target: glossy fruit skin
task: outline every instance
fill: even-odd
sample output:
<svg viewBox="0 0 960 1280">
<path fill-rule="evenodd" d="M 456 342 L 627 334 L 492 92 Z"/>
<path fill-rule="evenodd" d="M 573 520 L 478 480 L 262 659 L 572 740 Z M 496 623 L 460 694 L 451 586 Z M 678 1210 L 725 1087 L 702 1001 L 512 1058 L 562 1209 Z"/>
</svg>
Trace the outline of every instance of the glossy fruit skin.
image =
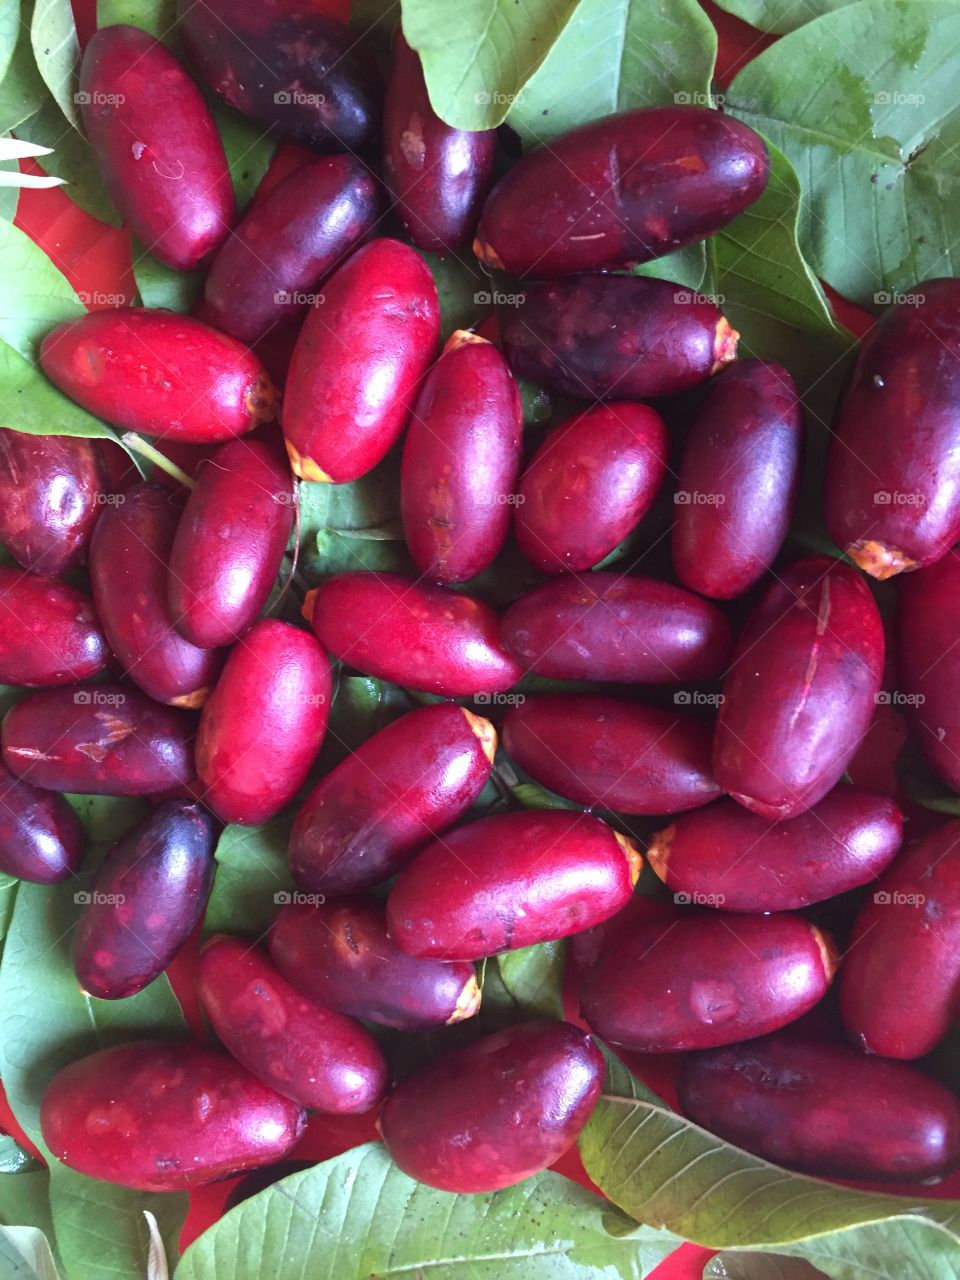
<svg viewBox="0 0 960 1280">
<path fill-rule="evenodd" d="M 429 845 L 400 873 L 387 899 L 387 918 L 390 936 L 410 956 L 472 960 L 576 933 L 612 916 L 629 900 L 640 869 L 640 856 L 632 843 L 597 818 L 577 812 L 528 811 L 490 817 L 462 826 Z"/>
<path fill-rule="evenodd" d="M 214 877 L 214 828 L 211 818 L 193 801 L 172 798 L 161 803 L 111 848 L 96 873 L 72 939 L 73 967 L 82 991 L 95 998 L 113 1000 L 135 995 L 160 975 L 192 933 L 205 908 Z"/>
<path fill-rule="evenodd" d="M 201 466 L 173 538 L 167 581 L 167 602 L 178 633 L 192 644 L 207 649 L 229 644 L 248 630 L 264 607 L 279 573 L 295 516 L 295 493 L 286 457 L 265 442 L 244 440 L 226 443 Z"/>
<path fill-rule="evenodd" d="M 630 814 L 664 814 L 699 808 L 722 794 L 712 774 L 710 760 L 711 726 L 679 712 L 624 701 L 618 698 L 589 695 L 551 694 L 528 697 L 508 710 L 503 725 L 503 745 L 506 753 L 532 777 L 553 792 L 583 804 Z"/>
<path fill-rule="evenodd" d="M 647 850 L 648 863 L 668 888 L 695 903 L 708 901 L 734 912 L 773 912 L 799 909 L 875 880 L 894 859 L 902 841 L 903 815 L 891 799 L 842 783 L 806 812 L 786 822 L 774 823 L 728 799 L 680 818 L 652 837 Z"/>
<path fill-rule="evenodd" d="M 95 311 L 55 327 L 41 342 L 40 363 L 44 373 L 64 394 L 98 417 L 123 428 L 174 441 L 204 444 L 218 443 L 249 432 L 260 423 L 273 420 L 279 396 L 259 358 L 235 340 L 190 317 L 155 309 L 127 307 Z"/>
<path fill-rule="evenodd" d="M 107 492 L 107 476 L 97 440 L 51 435 L 39 436 L 0 427 L 0 541 L 23 567 L 37 574 L 58 575 L 81 562 Z"/>
<path fill-rule="evenodd" d="M 326 729 L 332 690 L 331 666 L 327 655 L 311 634 L 283 622 L 267 619 L 257 622 L 231 654 L 220 679 L 201 716 L 196 745 L 196 773 L 204 789 L 204 800 L 224 822 L 251 824 L 263 823 L 280 811 L 299 790 L 321 746 Z"/>
<path fill-rule="evenodd" d="M 294 473 L 305 479 L 343 483 L 359 478 L 382 460 L 399 436 L 407 420 L 419 381 L 433 358 L 439 337 L 439 302 L 430 269 L 411 247 L 383 237 L 372 241 L 354 253 L 325 283 L 322 303 L 312 306 L 293 351 L 284 395 L 283 430 Z"/>
<path fill-rule="evenodd" d="M 594 121 L 525 154 L 498 183 L 484 205 L 475 249 L 482 262 L 517 276 L 554 277 L 645 262 L 712 235 L 759 198 L 767 184 L 769 160 L 763 140 L 750 128 L 710 108 L 683 105 L 658 107 L 616 114 Z"/>
<path fill-rule="evenodd" d="M 960 1103 L 945 1085 L 904 1064 L 867 1058 L 847 1046 L 804 1040 L 792 1032 L 692 1055 L 681 1064 L 678 1085 L 680 1107 L 689 1117 L 720 1137 L 775 1163 L 829 1177 L 921 1180 L 942 1176 L 960 1163 Z"/>
<path fill-rule="evenodd" d="M 104 671 L 110 657 L 106 639 L 98 623 L 91 600 L 82 592 L 64 582 L 26 573 L 17 568 L 0 567 L 0 683 L 28 686 L 42 686 L 66 684 L 92 678 Z"/>
<path fill-rule="evenodd" d="M 839 780 L 869 727 L 881 683 L 884 657 L 884 631 L 874 598 L 856 568 L 822 555 L 800 561 L 785 569 L 751 612 L 741 634 L 726 681 L 715 731 L 713 761 L 718 783 L 742 805 L 768 818 L 791 818 L 816 804 Z"/>
<path fill-rule="evenodd" d="M 496 130 L 469 132 L 446 125 L 432 110 L 418 54 L 409 47 L 399 28 L 394 38 L 384 109 L 383 140 L 385 180 L 392 194 L 397 213 L 413 243 L 425 250 L 442 255 L 467 249 L 477 225 L 481 205 L 492 180 L 496 146 Z"/>
<path fill-rule="evenodd" d="M 899 692 L 907 697 L 901 709 L 906 716 L 915 742 L 930 765 L 954 790 L 960 789 L 960 653 L 956 641 L 960 626 L 960 555 L 951 549 L 936 564 L 901 578 L 898 590 L 897 620 Z"/>
<path fill-rule="evenodd" d="M 687 438 L 675 496 L 675 520 L 672 537 L 673 562 L 680 581 L 690 589 L 713 598 L 729 599 L 740 595 L 754 585 L 775 560 L 786 536 L 798 488 L 803 438 L 803 417 L 793 380 L 782 366 L 758 360 L 738 361 L 724 369 L 709 390 Z"/>
<path fill-rule="evenodd" d="M 354 1019 L 304 998 L 280 973 L 263 948 L 244 940 L 220 935 L 205 945 L 198 964 L 197 987 L 201 1007 L 223 1045 L 247 1070 L 281 1094 L 310 1109 L 337 1114 L 354 1114 L 368 1111 L 377 1103 L 388 1083 L 388 1067 L 382 1051 L 370 1033 Z"/>
<path fill-rule="evenodd" d="M 547 574 L 588 570 L 605 558 L 639 522 L 651 506 L 665 477 L 669 450 L 666 428 L 660 415 L 647 406 L 623 401 L 600 405 L 572 417 L 549 434 L 529 462 L 521 478 L 515 512 L 516 541 L 528 562 Z"/>
<path fill-rule="evenodd" d="M 69 879 L 79 868 L 86 842 L 84 828 L 75 811 L 62 796 L 35 787 L 0 764 L 0 872 L 34 883 L 51 884 Z"/>
<path fill-rule="evenodd" d="M 493 1191 L 510 1186 L 549 1166 L 573 1144 L 593 1109 L 602 1087 L 603 1057 L 589 1036 L 567 1022 L 540 1020 L 512 1026 L 448 1054 L 399 1083 L 380 1114 L 380 1132 L 391 1155 L 402 1170 L 419 1181 L 446 1191 L 469 1193 Z"/>
<path fill-rule="evenodd" d="M 49 689 L 25 697 L 9 710 L 2 724 L 3 761 L 9 770 L 33 785 L 52 791 L 106 795 L 151 795 L 184 786 L 194 777 L 192 743 L 196 725 L 195 717 L 183 710 L 161 706 L 130 684 L 93 684 L 84 686 Z"/>
<path fill-rule="evenodd" d="M 86 46 L 80 69 L 80 115 L 105 187 L 128 227 L 153 255 L 172 268 L 186 271 L 199 267 L 226 238 L 235 212 L 234 192 L 221 138 L 205 101 L 184 68 L 159 41 L 135 26 L 119 25 L 99 28 Z"/>
<path fill-rule="evenodd" d="M 896 859 L 862 909 L 856 921 L 840 986 L 841 1013 L 851 1040 L 863 1051 L 906 1060 L 926 1055 L 946 1035 L 956 1015 L 960 978 L 960 821 L 950 821 Z"/>
<path fill-rule="evenodd" d="M 217 254 L 206 277 L 204 292 L 207 319 L 218 329 L 251 346 L 277 325 L 301 316 L 305 308 L 297 302 L 297 295 L 314 293 L 329 273 L 371 232 L 381 207 L 380 194 L 371 172 L 352 155 L 317 158 L 295 170 L 261 199 L 256 199 Z"/>
<path fill-rule="evenodd" d="M 411 557 L 419 571 L 433 580 L 448 584 L 468 581 L 490 565 L 505 542 L 521 459 L 522 407 L 516 382 L 502 354 L 488 341 L 465 331 L 456 331 L 425 378 L 406 435 L 401 468 L 401 505 L 404 533 Z"/>
<path fill-rule="evenodd" d="M 286 1156 L 302 1135 L 306 1118 L 303 1109 L 260 1082 L 219 1049 L 187 1041 L 142 1040 L 108 1048 L 84 1057 L 59 1071 L 43 1095 L 40 1112 L 41 1132 L 54 1155 L 69 1167 L 103 1181 L 147 1191 L 173 1191 L 205 1184 L 235 1172 L 269 1164 Z"/>
<path fill-rule="evenodd" d="M 295 902 L 280 907 L 270 934 L 270 953 L 276 965 L 295 988 L 319 1003 L 368 1022 L 399 1029 L 413 1030 L 455 1023 L 476 1015 L 480 1005 L 480 993 L 473 965 L 467 962 L 417 959 L 403 953 L 388 935 L 384 904 L 373 897 L 356 897 L 314 906 Z"/>
<path fill-rule="evenodd" d="M 730 621 L 715 606 L 676 586 L 650 578 L 629 577 L 610 570 L 560 578 L 533 589 L 512 604 L 503 619 L 503 642 L 525 671 L 552 678 L 633 683 L 678 683 L 713 679 L 725 669 L 734 642 Z"/>
<path fill-rule="evenodd" d="M 698 385 L 735 358 L 738 337 L 716 305 L 708 299 L 664 280 L 626 275 L 582 276 L 525 287 L 523 303 L 500 310 L 500 325 L 505 354 L 515 373 L 551 390 L 582 399 L 643 399 L 675 393 Z"/>
<path fill-rule="evenodd" d="M 252 6 L 241 0 L 208 0 L 201 6 L 181 0 L 178 29 L 188 55 L 204 81 L 236 109 L 287 138 L 319 151 L 357 150 L 372 141 L 380 121 L 380 89 L 375 74 L 355 52 L 356 35 L 341 22 L 295 0 L 267 0 Z"/>
<path fill-rule="evenodd" d="M 890 305 L 861 341 L 857 360 L 836 414 L 825 480 L 825 515 L 830 535 L 864 571 L 882 579 L 936 562 L 960 537 L 960 509 L 955 499 L 960 480 L 960 462 L 955 445 L 960 422 L 960 380 L 955 369 L 960 349 L 960 282 L 948 278 L 921 282 L 906 300 Z"/>
<path fill-rule="evenodd" d="M 322 644 L 336 657 L 363 672 L 407 687 L 436 693 L 446 697 L 462 697 L 505 690 L 518 681 L 523 671 L 500 642 L 500 617 L 484 603 L 466 595 L 390 573 L 350 572 L 328 578 L 307 602 L 313 627 Z"/>
<path fill-rule="evenodd" d="M 189 708 L 202 707 L 224 663 L 222 653 L 193 645 L 177 632 L 168 602 L 168 564 L 182 509 L 179 497 L 157 484 L 140 484 L 128 490 L 122 503 L 105 509 L 98 523 L 90 546 L 90 574 L 96 608 L 111 647 L 129 677 L 156 701 Z"/>
<path fill-rule="evenodd" d="M 832 944 L 821 931 L 796 915 L 732 915 L 683 907 L 670 919 L 639 923 L 630 936 L 610 947 L 586 976 L 581 992 L 581 1011 L 593 1031 L 604 1039 L 641 1053 L 675 1052 L 716 1047 L 773 1032 L 800 1017 L 825 995 L 837 964 Z"/>
<path fill-rule="evenodd" d="M 450 703 L 421 707 L 387 725 L 327 774 L 308 796 L 298 814 L 290 837 L 289 858 L 294 879 L 305 890 L 336 896 L 372 887 L 393 876 L 417 851 L 460 818 L 479 795 L 488 780 L 498 737 L 489 721 Z"/>
</svg>

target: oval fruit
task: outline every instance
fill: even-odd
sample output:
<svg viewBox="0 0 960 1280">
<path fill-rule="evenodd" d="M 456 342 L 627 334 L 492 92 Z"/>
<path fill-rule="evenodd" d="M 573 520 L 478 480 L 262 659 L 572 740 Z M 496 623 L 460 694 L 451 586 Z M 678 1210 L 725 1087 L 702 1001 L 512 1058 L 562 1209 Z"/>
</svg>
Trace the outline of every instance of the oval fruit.
<svg viewBox="0 0 960 1280">
<path fill-rule="evenodd" d="M 0 872 L 34 883 L 49 884 L 67 880 L 78 871 L 85 847 L 85 833 L 82 823 L 71 805 L 61 795 L 36 788 L 0 764 Z"/>
<path fill-rule="evenodd" d="M 109 649 L 88 596 L 66 583 L 23 572 L 19 569 L 0 567 L 0 683 L 25 686 L 44 686 L 72 683 L 93 678 L 105 670 L 110 658 Z"/>
</svg>

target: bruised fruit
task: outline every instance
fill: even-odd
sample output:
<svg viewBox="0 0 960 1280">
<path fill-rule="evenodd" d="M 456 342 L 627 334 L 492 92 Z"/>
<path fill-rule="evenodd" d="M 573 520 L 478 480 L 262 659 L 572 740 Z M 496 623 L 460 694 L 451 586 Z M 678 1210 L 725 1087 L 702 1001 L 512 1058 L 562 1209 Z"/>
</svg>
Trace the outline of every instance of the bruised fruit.
<svg viewBox="0 0 960 1280">
<path fill-rule="evenodd" d="M 510 1186 L 550 1166 L 574 1143 L 600 1095 L 604 1067 L 602 1055 L 589 1036 L 568 1022 L 540 1020 L 512 1026 L 450 1053 L 401 1082 L 382 1108 L 379 1125 L 384 1143 L 397 1165 L 415 1180 L 446 1191 L 461 1193 L 489 1192 Z"/>
<path fill-rule="evenodd" d="M 503 727 L 503 746 L 508 755 L 537 781 L 555 793 L 582 804 L 630 814 L 661 814 L 696 808 L 716 799 L 722 792 L 713 777 L 710 762 L 710 726 L 673 711 L 601 696 L 556 694 L 527 697 L 508 710 Z"/>
<path fill-rule="evenodd" d="M 728 799 L 682 817 L 650 839 L 646 858 L 663 883 L 690 902 L 720 906 L 731 912 L 764 912 L 792 910 L 825 900 L 876 879 L 895 857 L 902 840 L 903 816 L 891 799 L 851 786 L 839 785 L 808 811 L 788 821 L 776 824 Z"/>
<path fill-rule="evenodd" d="M 840 986 L 841 1013 L 851 1039 L 861 1050 L 891 1058 L 910 1059 L 926 1055 L 945 1037 L 960 1007 L 960 821 L 948 822 L 898 858 L 879 883 L 856 920 Z"/>
<path fill-rule="evenodd" d="M 270 934 L 270 952 L 279 969 L 296 989 L 322 1004 L 365 1021 L 400 1029 L 413 1030 L 455 1023 L 476 1015 L 480 1005 L 480 992 L 472 963 L 414 958 L 402 952 L 388 934 L 384 905 L 376 899 L 358 897 L 315 905 L 293 903 L 281 906 Z"/>
<path fill-rule="evenodd" d="M 633 843 L 600 820 L 584 813 L 531 811 L 484 818 L 448 833 L 418 854 L 396 879 L 387 901 L 388 932 L 402 950 L 411 956 L 471 960 L 574 934 L 596 924 L 617 912 L 629 899 L 640 870 L 641 858 Z"/>
<path fill-rule="evenodd" d="M 262 441 L 229 442 L 199 466 L 196 483 L 177 526 L 170 553 L 167 594 L 169 609 L 178 633 L 193 644 L 207 649 L 232 643 L 252 625 L 266 602 L 278 575 L 294 521 L 295 505 L 293 484 L 285 456 Z"/>
<path fill-rule="evenodd" d="M 86 45 L 80 69 L 78 101 L 84 129 L 106 189 L 125 223 L 150 253 L 168 266 L 181 271 L 196 269 L 226 239 L 235 211 L 233 187 L 220 135 L 203 97 L 183 67 L 159 41 L 134 25 L 114 25 L 98 29 Z"/>
<path fill-rule="evenodd" d="M 94 415 L 120 427 L 158 437 L 170 442 L 217 443 L 244 434 L 275 416 L 279 395 L 259 358 L 239 342 L 192 318 L 157 309 L 125 307 L 95 311 L 55 327 L 41 342 L 40 362 L 43 372 L 66 395 Z"/>
<path fill-rule="evenodd" d="M 294 880 L 305 889 L 332 895 L 348 894 L 377 884 L 395 874 L 421 847 L 460 818 L 479 795 L 489 777 L 497 739 L 491 722 L 453 704 L 440 704 L 416 709 L 377 732 L 322 779 L 299 811 L 290 837 L 289 856 Z"/>
<path fill-rule="evenodd" d="M 387 1064 L 378 1043 L 358 1021 L 303 997 L 281 974 L 262 948 L 237 938 L 217 936 L 206 945 L 199 959 L 197 986 L 200 1005 L 217 1036 L 233 1056 L 256 1077 L 307 1108 L 327 1113 L 348 1114 L 366 1112 L 378 1101 L 388 1082 Z"/>
<path fill-rule="evenodd" d="M 870 725 L 881 682 L 884 657 L 884 635 L 878 608 L 863 578 L 853 567 L 824 555 L 800 561 L 782 571 L 749 616 L 740 637 L 725 684 L 714 737 L 713 764 L 720 786 L 747 808 L 768 818 L 791 818 L 813 806 L 838 782 Z"/>
<path fill-rule="evenodd" d="M 628 937 L 607 949 L 585 979 L 581 993 L 581 1011 L 592 1029 L 605 1040 L 642 1053 L 678 1052 L 730 1044 L 774 1031 L 802 1016 L 826 994 L 838 963 L 833 945 L 821 931 L 796 915 L 729 915 L 686 908 L 675 912 L 673 917 L 639 923 Z"/>
<path fill-rule="evenodd" d="M 714 234 L 761 196 L 768 182 L 769 158 L 762 138 L 746 125 L 713 109 L 684 105 L 658 107 L 616 114 L 592 122 L 525 154 L 500 180 L 484 205 L 475 249 L 482 263 L 518 276 L 553 277 L 645 262 Z"/>
<path fill-rule="evenodd" d="M 25 686 L 41 686 L 73 683 L 95 677 L 105 669 L 110 657 L 108 646 L 95 614 L 92 601 L 85 594 L 63 582 L 26 573 L 19 569 L 0 567 L 0 683 Z"/>
<path fill-rule="evenodd" d="M 502 354 L 487 340 L 460 330 L 449 340 L 440 358 L 427 375 L 417 399 L 405 441 L 401 473 L 401 498 L 404 535 L 415 566 L 426 576 L 445 584 L 467 581 L 489 566 L 505 542 L 521 457 L 522 407 L 517 385 Z"/>
<path fill-rule="evenodd" d="M 790 1032 L 689 1056 L 681 1065 L 677 1088 L 681 1108 L 691 1119 L 727 1141 L 775 1163 L 831 1178 L 925 1180 L 942 1176 L 960 1163 L 960 1104 L 948 1088 L 913 1067 L 869 1058 L 846 1046 L 804 1040 Z"/>
<path fill-rule="evenodd" d="M 193 740 L 197 720 L 189 712 L 160 705 L 130 684 L 93 684 L 40 691 L 19 701 L 6 714 L 2 727 L 3 762 L 14 774 L 45 790 L 104 795 L 151 795 L 187 785 L 193 778 Z"/>
<path fill-rule="evenodd" d="M 44 1141 L 54 1156 L 70 1168 L 106 1182 L 147 1191 L 174 1191 L 205 1184 L 236 1172 L 269 1164 L 286 1156 L 302 1135 L 306 1117 L 302 1108 L 256 1079 L 221 1050 L 188 1041 L 142 1040 L 105 1049 L 74 1062 L 57 1073 L 42 1097 L 39 1120 Z"/>
<path fill-rule="evenodd" d="M 225 823 L 257 824 L 269 820 L 291 800 L 302 785 L 322 743 L 328 718 L 332 684 L 330 660 L 312 635 L 286 623 L 268 619 L 257 622 L 231 654 L 220 679 L 201 716 L 196 745 L 197 776 L 203 788 L 204 800 Z"/>
<path fill-rule="evenodd" d="M 500 311 L 500 325 L 505 353 L 514 372 L 550 389 L 581 399 L 642 399 L 676 393 L 701 383 L 735 358 L 738 336 L 713 301 L 665 280 L 627 275 L 582 276 L 527 287 L 518 305 Z"/>
<path fill-rule="evenodd" d="M 211 818 L 195 803 L 180 798 L 164 801 L 112 846 L 94 877 L 72 940 L 73 965 L 80 987 L 88 995 L 103 999 L 121 999 L 140 991 L 162 973 L 194 929 L 204 909 L 212 885 L 215 866 L 213 858 L 214 833 Z"/>
<path fill-rule="evenodd" d="M 69 879 L 79 868 L 85 845 L 84 828 L 74 809 L 62 796 L 35 787 L 0 764 L 0 873 L 35 883 L 50 884 Z"/>
<path fill-rule="evenodd" d="M 485 603 L 466 595 L 390 573 L 356 572 L 333 576 L 308 596 L 305 611 L 319 639 L 333 655 L 362 672 L 411 688 L 428 691 L 447 697 L 462 697 L 505 690 L 518 681 L 523 671 L 500 642 L 501 618 Z"/>
<path fill-rule="evenodd" d="M 412 248 L 392 239 L 376 239 L 355 252 L 329 279 L 307 316 L 293 352 L 284 393 L 283 430 L 294 473 L 306 480 L 342 483 L 359 478 L 379 463 L 397 440 L 409 415 L 419 380 L 434 357 L 440 324 L 437 290 L 428 266 Z"/>
</svg>

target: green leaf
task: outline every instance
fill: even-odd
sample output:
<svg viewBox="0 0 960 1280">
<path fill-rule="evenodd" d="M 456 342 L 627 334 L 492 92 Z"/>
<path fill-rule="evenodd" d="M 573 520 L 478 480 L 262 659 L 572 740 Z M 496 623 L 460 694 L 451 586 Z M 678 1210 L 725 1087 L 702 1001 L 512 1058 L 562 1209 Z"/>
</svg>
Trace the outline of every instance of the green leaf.
<svg viewBox="0 0 960 1280">
<path fill-rule="evenodd" d="M 260 827 L 227 826 L 221 834 L 215 853 L 218 866 L 213 889 L 208 903 L 204 921 L 205 928 L 211 932 L 247 933 L 259 937 L 268 929 L 280 904 L 289 900 L 294 889 L 286 854 L 291 818 L 284 815 Z"/>
<path fill-rule="evenodd" d="M 0 281 L 0 337 L 28 360 L 34 361 L 41 338 L 56 324 L 85 315 L 85 308 L 65 277 L 43 251 L 24 231 L 8 222 L 0 221 L 0 257 L 5 265 Z"/>
<path fill-rule="evenodd" d="M 35 1172 L 43 1167 L 39 1161 L 22 1147 L 10 1134 L 0 1134 L 0 1175 L 9 1176 Z"/>
<path fill-rule="evenodd" d="M 368 1280 L 372 1277 L 443 1280 L 559 1280 L 560 1276 L 589 1280 L 640 1279 L 674 1249 L 678 1241 L 662 1232 L 633 1227 L 590 1192 L 559 1175 L 543 1172 L 512 1188 L 492 1194 L 456 1195 L 420 1185 L 399 1171 L 380 1144 L 367 1144 L 277 1183 L 233 1209 L 188 1249 L 176 1270 L 174 1280 L 253 1280 L 258 1276 L 308 1277 L 312 1280 Z"/>
<path fill-rule="evenodd" d="M 475 258 L 471 255 L 461 258 L 451 254 L 443 258 L 413 246 L 430 268 L 437 288 L 441 317 L 441 338 L 444 343 L 455 330 L 474 328 L 491 313 L 494 297 L 492 281 L 480 268 Z"/>
<path fill-rule="evenodd" d="M 716 0 L 718 6 L 760 30 L 782 34 L 787 33 L 824 14 L 849 4 L 853 0 Z"/>
<path fill-rule="evenodd" d="M 554 794 L 539 784 L 532 782 L 519 782 L 509 788 L 515 799 L 522 807 L 529 809 L 566 810 L 575 810 L 582 807 L 573 802 Z"/>
<path fill-rule="evenodd" d="M 206 93 L 206 97 L 222 140 L 234 188 L 238 209 L 243 211 L 269 167 L 277 146 L 276 140 L 270 132 L 254 121 L 249 120 L 212 93 Z"/>
<path fill-rule="evenodd" d="M 4 425 L 9 428 L 34 434 L 55 434 L 107 439 L 120 443 L 114 431 L 67 398 L 15 349 L 0 339 L 0 400 L 4 407 Z"/>
<path fill-rule="evenodd" d="M 784 151 L 799 173 L 804 195 L 800 241 L 816 272 L 844 296 L 862 305 L 873 305 L 923 279 L 960 273 L 960 208 L 956 196 L 960 174 L 960 113 L 957 109 L 956 51 L 960 38 L 960 5 L 940 0 L 860 0 L 811 22 L 766 49 L 738 73 L 726 96 L 726 109 L 754 127 Z"/>
<path fill-rule="evenodd" d="M 50 1178 L 46 1167 L 30 1171 L 25 1171 L 14 1176 L 0 1177 L 0 1222 L 11 1227 L 21 1223 L 29 1223 L 43 1231 L 51 1241 L 54 1237 L 49 1195 Z"/>
<path fill-rule="evenodd" d="M 18 137 L 53 149 L 53 154 L 38 161 L 43 170 L 67 180 L 63 192 L 83 210 L 108 225 L 120 226 L 121 219 L 104 187 L 90 147 L 85 138 L 65 121 L 62 113 L 54 100 L 48 96 L 35 114 L 16 127 Z"/>
<path fill-rule="evenodd" d="M 84 825 L 88 839 L 93 842 L 116 841 L 149 811 L 149 805 L 143 798 L 135 797 L 65 794 L 65 798 L 77 813 Z"/>
<path fill-rule="evenodd" d="M 32 1226 L 0 1226 L 0 1262 L 5 1280 L 60 1280 L 49 1242 L 43 1232 Z"/>
<path fill-rule="evenodd" d="M 168 1257 L 178 1257 L 178 1241 L 187 1209 L 187 1196 L 182 1193 L 149 1193 L 111 1185 L 83 1176 L 55 1162 L 51 1166 L 50 1198 L 57 1246 L 67 1280 L 143 1280 L 151 1245 L 151 1235 L 145 1212 L 153 1213 Z"/>
<path fill-rule="evenodd" d="M 0 86 L 0 134 L 11 132 L 22 122 L 34 114 L 45 100 L 47 91 L 36 65 L 30 40 L 29 24 L 25 21 L 19 23 L 17 38 Z M 20 14 L 26 18 L 30 8 Z"/>
<path fill-rule="evenodd" d="M 631 267 L 630 274 L 669 280 L 694 290 L 699 290 L 703 284 L 707 268 L 707 247 L 709 242 L 701 242 L 683 248 L 663 257 Z"/>
<path fill-rule="evenodd" d="M 496 961 L 503 985 L 527 1016 L 563 1019 L 563 1002 L 562 998 L 565 958 L 565 943 L 561 940 L 539 944 L 502 954 Z"/>
<path fill-rule="evenodd" d="M 127 24 L 142 28 L 158 39 L 169 39 L 176 28 L 177 18 L 177 0 L 97 0 L 96 8 L 97 26 L 101 27 L 119 24 Z"/>
<path fill-rule="evenodd" d="M 5 873 L 0 873 L 0 945 L 6 937 L 15 904 L 16 895 L 20 880 Z"/>
<path fill-rule="evenodd" d="M 726 1251 L 710 1259 L 703 1274 L 705 1280 L 822 1280 L 826 1274 L 802 1259 L 757 1252 Z"/>
<path fill-rule="evenodd" d="M 54 99 L 71 125 L 80 129 L 79 117 L 75 95 L 80 57 L 80 51 L 72 8 L 70 0 L 35 0 L 30 34 L 32 46 L 37 66 Z"/>
<path fill-rule="evenodd" d="M 0 7 L 0 83 L 2 83 L 14 53 L 20 33 L 20 5 L 19 0 L 7 0 L 6 4 Z"/>
<path fill-rule="evenodd" d="M 166 309 L 181 313 L 189 313 L 202 289 L 205 275 L 205 270 L 179 271 L 169 267 L 152 256 L 138 243 L 134 242 L 132 257 L 133 272 L 142 304 L 147 307 Z"/>
</svg>

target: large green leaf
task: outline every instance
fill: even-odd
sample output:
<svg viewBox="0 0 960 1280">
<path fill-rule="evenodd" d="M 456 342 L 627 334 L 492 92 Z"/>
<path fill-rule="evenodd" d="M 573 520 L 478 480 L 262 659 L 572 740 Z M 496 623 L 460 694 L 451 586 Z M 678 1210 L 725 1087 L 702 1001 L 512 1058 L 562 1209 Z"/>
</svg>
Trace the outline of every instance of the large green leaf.
<svg viewBox="0 0 960 1280">
<path fill-rule="evenodd" d="M 54 1235 L 49 1199 L 50 1173 L 44 1168 L 11 1175 L 0 1176 L 0 1222 L 8 1226 L 27 1223 L 40 1229 L 53 1241 Z"/>
<path fill-rule="evenodd" d="M 787 33 L 824 14 L 851 3 L 853 0 L 716 0 L 717 5 L 763 31 L 782 34 Z"/>
<path fill-rule="evenodd" d="M 0 221 L 0 254 L 4 267 L 0 281 L 0 337 L 29 361 L 35 360 L 40 339 L 56 324 L 84 315 L 85 308 L 70 284 L 42 249 L 23 231 L 9 222 Z"/>
<path fill-rule="evenodd" d="M 8 133 L 36 112 L 46 98 L 47 90 L 35 62 L 30 40 L 29 21 L 29 6 L 21 12 L 16 41 L 0 86 L 0 134 Z"/>
<path fill-rule="evenodd" d="M 20 5 L 19 0 L 7 0 L 5 4 L 0 7 L 0 84 L 4 79 L 20 35 Z"/>
<path fill-rule="evenodd" d="M 221 835 L 215 852 L 217 871 L 214 886 L 208 902 L 204 922 L 205 928 L 212 932 L 248 933 L 258 937 L 268 929 L 279 905 L 290 900 L 294 887 L 286 855 L 291 819 L 285 816 L 258 827 L 227 826 Z"/>
<path fill-rule="evenodd" d="M 527 1017 L 563 1018 L 563 1002 L 562 998 L 565 958 L 565 943 L 561 940 L 543 943 L 505 953 L 496 959 L 500 977 L 504 986 L 518 1006 Z"/>
<path fill-rule="evenodd" d="M 97 26 L 101 27 L 118 24 L 127 24 L 142 28 L 158 39 L 171 38 L 177 23 L 177 0 L 97 0 L 96 6 Z"/>
<path fill-rule="evenodd" d="M 54 99 L 71 125 L 79 129 L 79 119 L 76 92 L 80 52 L 71 0 L 36 0 L 31 25 L 31 42 L 37 66 Z"/>
<path fill-rule="evenodd" d="M 48 97 L 34 114 L 17 127 L 17 135 L 26 140 L 51 148 L 54 153 L 39 162 L 44 171 L 66 179 L 65 194 L 87 213 L 110 225 L 119 226 L 121 220 L 103 185 L 90 147 L 85 138 L 67 122 L 54 99 Z"/>
<path fill-rule="evenodd" d="M 114 431 L 67 398 L 15 349 L 0 340 L 0 418 L 4 427 L 35 434 L 58 434 L 108 439 L 121 443 Z"/>
</svg>

